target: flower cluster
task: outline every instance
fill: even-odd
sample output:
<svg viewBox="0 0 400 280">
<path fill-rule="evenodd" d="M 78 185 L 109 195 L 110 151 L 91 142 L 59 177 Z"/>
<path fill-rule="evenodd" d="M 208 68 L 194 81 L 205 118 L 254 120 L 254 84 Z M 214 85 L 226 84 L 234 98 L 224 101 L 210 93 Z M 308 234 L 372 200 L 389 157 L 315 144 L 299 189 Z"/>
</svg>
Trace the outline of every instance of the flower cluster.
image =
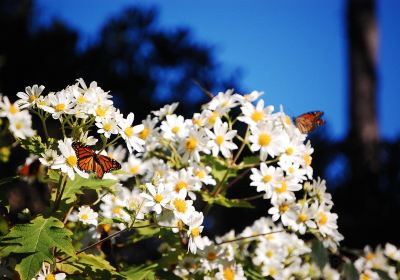
<svg viewBox="0 0 400 280">
<path fill-rule="evenodd" d="M 309 233 L 321 240 L 325 247 L 335 250 L 343 237 L 338 231 L 336 214 L 331 212 L 333 203 L 322 179 L 313 180 L 312 157 L 313 149 L 310 143 L 281 108 L 275 112 L 273 105 L 266 105 L 261 92 L 255 91 L 243 96 L 231 90 L 219 93 L 190 118 L 174 113 L 179 105 L 175 103 L 152 112 L 139 124 L 134 124 L 134 113 L 125 116 L 113 105 L 112 96 L 93 81 L 88 87 L 81 78 L 61 91 L 43 94 L 44 87 L 35 85 L 17 94 L 19 100 L 12 104 L 7 97 L 0 98 L 0 116 L 8 119 L 9 129 L 17 140 L 26 139 L 24 146 L 31 152 L 30 162 L 37 160 L 45 170 L 42 180 L 52 183 L 52 213 L 59 211 L 61 202 L 66 204 L 63 223 L 72 230 L 83 230 L 92 242 L 102 242 L 100 232 L 115 236 L 122 232 L 140 227 L 155 227 L 167 229 L 180 241 L 173 246 L 168 244 L 168 250 L 179 255 L 173 267 L 164 267 L 182 278 L 195 274 L 201 275 L 206 279 L 245 279 L 245 264 L 249 262 L 263 276 L 270 276 L 276 279 L 289 279 L 293 277 L 305 277 L 315 271 L 311 278 L 337 279 L 337 271 L 329 266 L 319 270 L 309 259 L 311 248 L 299 236 Z M 262 218 L 236 236 L 232 232 L 214 241 L 203 235 L 204 221 L 211 207 L 217 204 L 230 207 L 239 207 L 241 200 L 227 198 L 227 191 L 236 182 L 235 177 L 243 177 L 251 171 L 250 185 L 255 187 L 260 196 L 270 201 L 269 218 Z M 76 203 L 86 188 L 94 190 L 98 199 L 92 203 Z M 43 138 L 36 136 L 31 127 L 33 114 L 40 119 Z M 48 129 L 55 122 L 61 129 L 58 134 Z M 84 245 L 83 233 L 74 237 Z M 248 236 L 255 246 L 249 246 Z M 45 273 L 52 273 L 46 265 Z"/>
</svg>

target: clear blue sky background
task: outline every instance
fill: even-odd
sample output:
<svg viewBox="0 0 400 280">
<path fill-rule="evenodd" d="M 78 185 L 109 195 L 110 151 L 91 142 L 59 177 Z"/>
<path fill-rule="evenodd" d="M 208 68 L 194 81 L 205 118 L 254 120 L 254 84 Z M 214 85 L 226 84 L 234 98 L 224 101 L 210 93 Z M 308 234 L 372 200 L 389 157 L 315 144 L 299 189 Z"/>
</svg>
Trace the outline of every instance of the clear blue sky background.
<svg viewBox="0 0 400 280">
<path fill-rule="evenodd" d="M 145 0 L 141 1 L 125 0 L 38 0 L 40 21 L 45 24 L 58 17 L 81 33 L 82 45 L 96 39 L 96 34 L 107 20 L 129 5 L 156 6 L 160 11 L 160 24 L 163 28 L 172 29 L 178 26 L 186 26 L 192 30 L 195 38 L 215 47 L 218 60 L 229 70 L 239 67 L 243 70 L 242 86 L 249 91 L 254 90 L 264 91 L 266 101 L 277 106 L 282 103 L 286 112 L 291 115 L 297 115 L 307 111 L 319 109 L 325 112 L 329 131 L 334 139 L 346 136 L 347 127 L 347 93 L 348 85 L 345 10 L 346 1 L 342 0 L 323 1 L 319 0 L 281 0 L 277 1 L 267 0 L 204 0 L 200 1 L 178 0 Z M 382 136 L 391 139 L 400 137 L 400 38 L 400 0 L 380 0 L 377 8 L 380 33 L 378 103 L 378 110 Z"/>
</svg>

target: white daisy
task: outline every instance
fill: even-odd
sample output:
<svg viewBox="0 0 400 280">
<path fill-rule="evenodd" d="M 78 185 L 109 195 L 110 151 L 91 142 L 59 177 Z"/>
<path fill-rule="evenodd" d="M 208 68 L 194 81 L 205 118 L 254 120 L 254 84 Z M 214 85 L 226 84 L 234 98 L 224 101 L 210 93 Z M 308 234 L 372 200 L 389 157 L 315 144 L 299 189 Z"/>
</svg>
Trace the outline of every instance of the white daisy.
<svg viewBox="0 0 400 280">
<path fill-rule="evenodd" d="M 75 114 L 77 110 L 74 110 L 74 103 L 72 97 L 68 92 L 67 90 L 63 90 L 54 94 L 49 94 L 48 96 L 49 102 L 54 111 L 51 116 L 55 119 L 59 119 L 60 118 L 62 114 Z"/>
<path fill-rule="evenodd" d="M 271 105 L 264 108 L 264 100 L 259 100 L 256 106 L 254 106 L 249 102 L 245 103 L 241 108 L 243 115 L 243 116 L 237 118 L 241 121 L 248 124 L 249 125 L 255 125 L 261 122 L 263 122 L 267 121 L 274 109 L 275 108 Z"/>
<path fill-rule="evenodd" d="M 97 226 L 98 222 L 97 220 L 98 216 L 98 213 L 92 210 L 90 207 L 86 206 L 82 206 L 77 210 L 79 210 L 78 215 L 78 220 L 85 224 Z"/>
<path fill-rule="evenodd" d="M 56 151 L 51 149 L 46 149 L 44 153 L 41 153 L 41 157 L 39 159 L 40 163 L 44 165 L 45 166 L 51 166 L 58 157 L 58 155 Z"/>
<path fill-rule="evenodd" d="M 224 157 L 228 159 L 231 155 L 231 150 L 234 150 L 238 148 L 236 144 L 232 142 L 233 139 L 236 135 L 238 131 L 234 130 L 228 131 L 228 123 L 223 122 L 218 118 L 214 125 L 213 131 L 206 129 L 207 136 L 211 139 L 208 141 L 208 146 L 212 151 L 213 156 L 217 156 L 220 151 Z"/>
<path fill-rule="evenodd" d="M 18 105 L 20 109 L 22 109 L 34 106 L 45 87 L 42 84 L 39 88 L 39 86 L 35 84 L 31 87 L 29 86 L 25 88 L 25 92 L 18 92 L 17 95 L 20 99 L 17 102 Z"/>
<path fill-rule="evenodd" d="M 187 224 L 189 228 L 187 232 L 189 238 L 188 247 L 188 251 L 192 252 L 195 255 L 198 247 L 202 251 L 204 248 L 204 243 L 202 238 L 200 235 L 204 227 L 202 225 L 204 217 L 202 212 L 194 212 L 189 216 Z"/>
<path fill-rule="evenodd" d="M 149 207 L 150 209 L 158 214 L 160 214 L 162 210 L 162 208 L 166 208 L 171 198 L 170 193 L 171 195 L 171 190 L 165 187 L 165 185 L 161 184 L 158 185 L 157 188 L 153 185 L 149 183 L 146 183 L 146 188 L 150 194 L 144 193 L 140 194 L 145 198 L 144 206 Z"/>
<path fill-rule="evenodd" d="M 96 117 L 96 121 L 95 125 L 99 128 L 97 131 L 99 134 L 103 134 L 106 138 L 110 138 L 112 134 L 118 134 L 118 129 L 116 120 L 113 115 L 108 115 L 110 116 L 102 117 Z"/>
<path fill-rule="evenodd" d="M 134 119 L 134 115 L 133 113 L 129 113 L 126 119 L 123 118 L 117 119 L 118 127 L 119 125 L 120 134 L 125 141 L 126 141 L 127 147 L 131 154 L 134 150 L 138 152 L 142 152 L 143 150 L 143 146 L 145 143 L 145 141 L 141 139 L 138 135 L 144 128 L 143 124 L 132 126 Z"/>
<path fill-rule="evenodd" d="M 180 116 L 173 114 L 175 115 L 167 115 L 165 120 L 163 121 L 162 122 L 160 127 L 163 133 L 162 134 L 165 139 L 172 140 L 178 140 L 183 138 L 187 136 L 188 131 L 187 126 L 184 117 L 179 115 Z"/>
<path fill-rule="evenodd" d="M 12 116 L 8 118 L 10 122 L 9 129 L 15 138 L 25 139 L 33 136 L 37 133 L 32 129 L 32 118 L 28 111 L 27 110 L 23 110 Z"/>
</svg>

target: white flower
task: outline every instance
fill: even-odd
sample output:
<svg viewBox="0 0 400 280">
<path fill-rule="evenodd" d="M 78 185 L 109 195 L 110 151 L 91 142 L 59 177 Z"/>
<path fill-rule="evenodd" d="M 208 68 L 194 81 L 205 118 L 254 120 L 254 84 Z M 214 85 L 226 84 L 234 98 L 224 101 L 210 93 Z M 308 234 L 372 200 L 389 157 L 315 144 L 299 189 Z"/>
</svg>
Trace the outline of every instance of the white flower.
<svg viewBox="0 0 400 280">
<path fill-rule="evenodd" d="M 95 145 L 96 144 L 98 140 L 92 136 L 88 136 L 89 131 L 87 131 L 83 133 L 81 129 L 80 130 L 80 135 L 79 142 L 80 142 L 86 145 L 91 146 Z"/>
<path fill-rule="evenodd" d="M 76 110 L 73 108 L 74 106 L 73 100 L 71 94 L 68 90 L 63 90 L 54 94 L 49 94 L 48 97 L 51 106 L 54 110 L 53 114 L 52 112 L 52 116 L 55 120 L 60 118 L 62 114 L 75 114 Z"/>
<path fill-rule="evenodd" d="M 207 139 L 203 131 L 199 131 L 195 129 L 190 129 L 189 133 L 185 139 L 180 142 L 179 151 L 179 152 L 184 153 L 182 157 L 185 162 L 189 160 L 190 161 L 200 162 L 200 152 L 202 152 L 207 154 L 211 153 L 207 147 Z"/>
<path fill-rule="evenodd" d="M 16 102 L 21 110 L 22 109 L 34 106 L 45 87 L 42 84 L 39 88 L 39 86 L 35 84 L 31 87 L 29 86 L 25 88 L 25 92 L 19 92 L 18 91 L 17 96 L 21 99 Z"/>
<path fill-rule="evenodd" d="M 147 140 L 149 140 L 153 139 L 153 135 L 158 129 L 159 128 L 156 129 L 155 127 L 158 121 L 158 117 L 152 118 L 151 119 L 151 115 L 148 115 L 146 119 L 142 121 L 143 126 L 144 126 L 143 130 L 139 133 L 139 138 L 147 142 L 152 142 Z"/>
<path fill-rule="evenodd" d="M 268 155 L 272 157 L 276 156 L 283 151 L 285 144 L 288 140 L 287 134 L 278 129 L 274 127 L 272 123 L 263 123 L 258 124 L 257 126 L 252 126 L 250 127 L 252 134 L 249 138 L 249 140 L 252 144 L 250 148 L 252 152 L 260 151 L 260 160 L 265 161 Z"/>
<path fill-rule="evenodd" d="M 237 94 L 236 93 L 235 97 L 241 104 L 245 104 L 246 103 L 255 101 L 265 93 L 263 92 L 257 91 L 253 91 L 248 94 L 241 95 Z"/>
<path fill-rule="evenodd" d="M 53 274 L 52 271 L 51 265 L 47 263 L 44 263 L 43 262 L 41 271 L 39 271 L 39 272 L 35 278 L 32 278 L 32 280 L 47 280 L 51 279 L 58 280 L 62 280 L 66 278 L 66 274 L 64 273 L 59 273 Z"/>
<path fill-rule="evenodd" d="M 126 188 L 119 184 L 116 185 L 116 191 L 115 195 L 110 193 L 105 195 L 102 199 L 102 203 L 100 205 L 101 215 L 106 218 L 118 218 L 124 220 L 126 223 L 131 221 L 130 215 L 123 209 L 127 207 L 136 212 L 139 213 L 141 209 L 140 209 L 143 204 L 143 198 L 139 195 L 138 199 L 139 205 L 136 204 L 136 200 L 131 200 L 131 192 Z M 125 224 L 121 223 L 117 225 L 121 229 L 125 229 Z M 132 202 L 132 205 L 128 204 Z M 133 206 L 131 207 L 127 206 Z"/>
<path fill-rule="evenodd" d="M 244 116 L 238 117 L 239 120 L 248 124 L 249 125 L 255 125 L 259 123 L 267 121 L 274 109 L 275 108 L 271 105 L 264 108 L 264 100 L 259 100 L 255 108 L 250 102 L 245 103 L 241 108 L 243 115 Z"/>
<path fill-rule="evenodd" d="M 265 198 L 270 199 L 275 185 L 277 185 L 282 180 L 283 174 L 281 169 L 273 166 L 268 166 L 264 163 L 260 163 L 260 169 L 252 168 L 252 175 L 250 175 L 250 179 L 253 181 L 249 184 L 252 186 L 257 186 L 257 192 L 265 191 Z"/>
<path fill-rule="evenodd" d="M 384 250 L 384 254 L 391 259 L 395 261 L 400 262 L 400 250 L 395 246 L 389 243 L 386 243 L 385 246 Z"/>
<path fill-rule="evenodd" d="M 161 123 L 161 127 L 160 127 L 163 133 L 163 137 L 166 139 L 171 140 L 178 140 L 183 138 L 187 136 L 188 131 L 185 120 L 184 120 L 183 116 L 171 115 L 167 115 L 165 120 Z"/>
<path fill-rule="evenodd" d="M 134 115 L 133 113 L 129 113 L 126 119 L 122 118 L 117 120 L 118 125 L 120 129 L 120 134 L 122 137 L 126 142 L 128 149 L 131 154 L 133 150 L 134 150 L 138 152 L 142 152 L 143 150 L 143 146 L 145 143 L 145 141 L 138 137 L 138 133 L 140 133 L 144 128 L 143 124 L 132 126 L 134 119 Z"/>
<path fill-rule="evenodd" d="M 225 92 L 220 92 L 215 96 L 213 98 L 210 102 L 206 105 L 209 110 L 213 111 L 217 111 L 222 115 L 229 112 L 231 108 L 235 107 L 238 105 L 236 95 L 234 95 L 234 89 L 230 89 Z"/>
<path fill-rule="evenodd" d="M 41 157 L 39 159 L 40 163 L 44 165 L 45 166 L 51 166 L 58 157 L 58 155 L 56 151 L 51 149 L 46 149 L 44 153 L 41 153 Z"/>
<path fill-rule="evenodd" d="M 0 98 L 0 117 L 6 117 L 11 118 L 19 113 L 20 111 L 19 107 L 17 103 L 12 103 L 10 102 L 8 97 L 6 96 L 4 96 L 2 101 Z"/>
<path fill-rule="evenodd" d="M 202 212 L 194 212 L 189 216 L 187 224 L 189 227 L 187 234 L 188 234 L 189 240 L 188 247 L 188 251 L 192 252 L 195 255 L 198 247 L 201 250 L 205 249 L 204 248 L 204 243 L 202 238 L 200 234 L 205 226 L 201 226 L 203 222 L 204 217 Z"/>
<path fill-rule="evenodd" d="M 188 220 L 188 218 L 195 210 L 193 206 L 192 207 L 193 201 L 191 200 L 185 200 L 186 195 L 182 190 L 180 193 L 174 196 L 173 197 L 170 202 L 170 207 L 173 211 L 175 216 L 186 224 Z"/>
<path fill-rule="evenodd" d="M 151 210 L 159 214 L 161 213 L 162 209 L 166 207 L 169 202 L 171 198 L 170 193 L 171 195 L 171 191 L 162 184 L 158 185 L 157 188 L 153 185 L 149 183 L 146 183 L 146 187 L 150 195 L 146 193 L 145 193 L 140 194 L 145 198 L 144 206 L 151 208 Z"/>
<path fill-rule="evenodd" d="M 158 119 L 163 119 L 165 116 L 173 114 L 179 104 L 178 102 L 167 105 L 166 105 L 157 111 L 152 111 L 152 113 L 156 116 L 160 118 Z"/>
<path fill-rule="evenodd" d="M 189 171 L 191 170 L 182 169 L 180 170 L 175 172 L 171 172 L 169 177 L 168 178 L 168 182 L 174 187 L 171 189 L 175 190 L 175 194 L 182 193 L 185 195 L 188 194 L 191 199 L 194 200 L 196 199 L 196 194 L 192 191 L 199 191 L 201 186 L 197 184 L 196 183 L 197 180 L 193 177 L 193 174 Z"/>
<path fill-rule="evenodd" d="M 231 155 L 231 150 L 234 150 L 238 148 L 236 144 L 231 141 L 236 135 L 238 131 L 234 130 L 228 131 L 228 123 L 224 123 L 218 118 L 214 125 L 214 132 L 208 129 L 205 130 L 207 134 L 210 139 L 208 143 L 208 147 L 212 149 L 213 156 L 217 156 L 220 151 L 225 158 L 229 158 Z"/>
<path fill-rule="evenodd" d="M 195 164 L 190 167 L 191 173 L 199 180 L 203 183 L 207 185 L 215 185 L 216 183 L 215 179 L 210 175 L 211 171 L 212 171 L 211 167 L 207 166 L 205 167 L 198 165 Z M 200 186 L 199 189 L 201 188 Z"/>
<path fill-rule="evenodd" d="M 58 147 L 62 155 L 60 156 L 56 159 L 51 167 L 53 169 L 61 169 L 62 172 L 68 174 L 68 177 L 72 180 L 74 180 L 75 176 L 75 172 L 79 174 L 80 176 L 84 178 L 88 178 L 88 174 L 80 170 L 77 165 L 78 161 L 74 150 L 72 146 L 72 140 L 71 138 L 67 138 L 63 141 L 59 140 L 58 143 Z"/>
<path fill-rule="evenodd" d="M 107 153 L 109 157 L 119 162 L 123 162 L 125 158 L 127 151 L 122 145 L 117 145 L 119 146 L 111 146 L 107 149 Z"/>
<path fill-rule="evenodd" d="M 118 132 L 117 123 L 115 117 L 112 115 L 108 115 L 110 116 L 102 117 L 96 117 L 96 121 L 95 125 L 99 128 L 97 131 L 99 134 L 103 134 L 106 138 L 111 138 L 109 137 L 113 134 L 118 134 Z"/>
<path fill-rule="evenodd" d="M 323 236 L 330 235 L 334 235 L 334 234 L 338 227 L 337 222 L 338 217 L 337 214 L 332 213 L 324 206 L 320 206 L 316 214 L 315 220 L 319 230 L 322 235 Z"/>
<path fill-rule="evenodd" d="M 306 176 L 306 170 L 300 167 L 299 163 L 297 163 L 286 161 L 279 161 L 278 164 L 285 172 L 286 176 L 291 176 L 295 182 L 302 182 L 307 179 Z"/>
<path fill-rule="evenodd" d="M 10 116 L 9 119 L 10 123 L 9 128 L 11 132 L 15 138 L 26 139 L 26 138 L 34 136 L 36 134 L 34 130 L 32 130 L 32 118 L 28 111 L 27 110 L 23 110 L 14 115 Z"/>
<path fill-rule="evenodd" d="M 148 164 L 147 162 L 143 162 L 142 160 L 138 158 L 133 155 L 130 155 L 128 158 L 128 162 L 123 164 L 123 170 L 125 170 L 129 175 L 124 177 L 124 179 L 130 178 L 130 177 L 138 175 L 143 175 L 146 171 L 148 168 Z"/>
<path fill-rule="evenodd" d="M 269 214 L 272 215 L 272 219 L 274 222 L 281 218 L 281 221 L 284 226 L 288 226 L 291 220 L 291 216 L 288 216 L 288 211 L 293 203 L 293 200 L 281 199 L 277 201 L 276 200 L 273 206 L 268 211 Z"/>
<path fill-rule="evenodd" d="M 219 271 L 216 273 L 215 278 L 217 280 L 225 280 L 229 279 L 240 280 L 244 280 L 247 278 L 244 276 L 244 272 L 242 266 L 239 264 L 228 264 L 222 265 L 223 264 L 219 265 Z"/>
<path fill-rule="evenodd" d="M 86 206 L 82 206 L 77 210 L 79 210 L 78 215 L 78 220 L 85 224 L 97 226 L 98 222 L 97 220 L 98 216 L 98 213 L 92 210 L 90 207 Z"/>
<path fill-rule="evenodd" d="M 300 234 L 304 234 L 308 228 L 316 228 L 316 224 L 313 220 L 316 215 L 318 205 L 315 203 L 310 206 L 308 206 L 306 202 L 302 205 L 294 205 L 289 209 L 288 216 L 291 220 L 290 224 L 292 228 L 294 231 L 298 231 Z"/>
</svg>

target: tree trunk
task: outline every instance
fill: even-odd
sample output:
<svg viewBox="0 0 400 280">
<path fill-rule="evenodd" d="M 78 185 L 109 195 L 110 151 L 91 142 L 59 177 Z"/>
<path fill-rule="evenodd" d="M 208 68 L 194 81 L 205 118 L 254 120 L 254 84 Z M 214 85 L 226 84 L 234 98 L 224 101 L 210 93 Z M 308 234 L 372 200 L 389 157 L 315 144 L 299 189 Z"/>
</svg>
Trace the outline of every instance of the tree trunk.
<svg viewBox="0 0 400 280">
<path fill-rule="evenodd" d="M 352 188 L 365 190 L 377 190 L 379 166 L 379 138 L 378 123 L 376 109 L 376 69 L 378 42 L 378 30 L 375 15 L 375 0 L 348 0 L 348 12 L 347 17 L 350 71 L 350 104 L 349 102 L 350 129 L 348 137 L 349 157 L 353 181 Z"/>
</svg>

